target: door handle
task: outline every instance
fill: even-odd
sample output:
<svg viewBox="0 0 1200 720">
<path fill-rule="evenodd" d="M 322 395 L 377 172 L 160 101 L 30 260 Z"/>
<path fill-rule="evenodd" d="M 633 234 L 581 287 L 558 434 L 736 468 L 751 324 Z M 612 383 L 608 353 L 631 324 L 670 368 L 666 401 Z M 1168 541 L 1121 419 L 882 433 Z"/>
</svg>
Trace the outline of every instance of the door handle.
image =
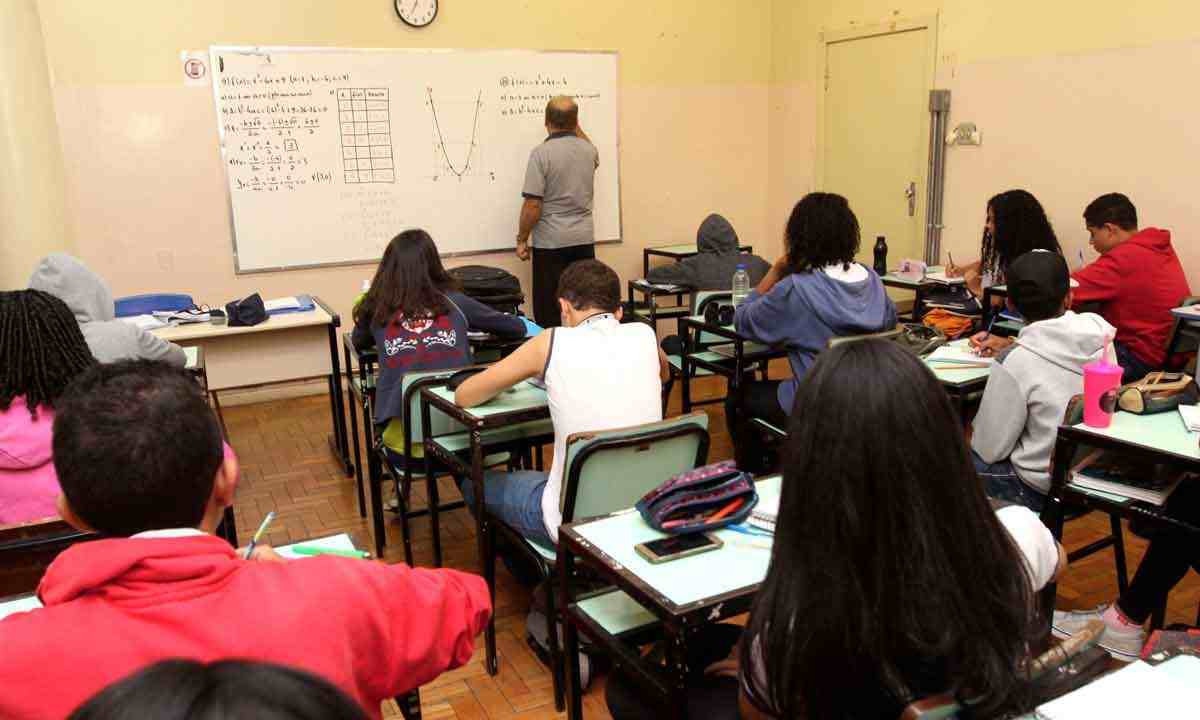
<svg viewBox="0 0 1200 720">
<path fill-rule="evenodd" d="M 905 190 L 905 197 L 907 198 L 908 208 L 908 215 L 911 217 L 915 215 L 916 203 L 916 186 L 915 181 L 910 181 Z"/>
</svg>

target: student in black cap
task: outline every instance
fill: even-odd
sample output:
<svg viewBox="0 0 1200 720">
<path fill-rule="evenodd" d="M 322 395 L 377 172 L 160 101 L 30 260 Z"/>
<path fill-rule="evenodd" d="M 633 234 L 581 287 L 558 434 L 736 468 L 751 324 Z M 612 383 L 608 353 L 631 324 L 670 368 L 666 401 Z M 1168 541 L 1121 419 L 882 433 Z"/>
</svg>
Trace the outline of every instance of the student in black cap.
<svg viewBox="0 0 1200 720">
<path fill-rule="evenodd" d="M 1040 512 L 1050 483 L 1049 466 L 1057 430 L 1070 399 L 1083 391 L 1083 365 L 1101 358 L 1116 329 L 1096 313 L 1076 313 L 1070 310 L 1072 300 L 1067 263 L 1060 254 L 1036 250 L 1020 255 L 1007 269 L 1008 303 L 1025 317 L 1026 324 L 1014 343 L 1000 353 L 993 365 L 973 428 L 972 447 L 976 468 L 990 496 L 1026 506 Z"/>
</svg>

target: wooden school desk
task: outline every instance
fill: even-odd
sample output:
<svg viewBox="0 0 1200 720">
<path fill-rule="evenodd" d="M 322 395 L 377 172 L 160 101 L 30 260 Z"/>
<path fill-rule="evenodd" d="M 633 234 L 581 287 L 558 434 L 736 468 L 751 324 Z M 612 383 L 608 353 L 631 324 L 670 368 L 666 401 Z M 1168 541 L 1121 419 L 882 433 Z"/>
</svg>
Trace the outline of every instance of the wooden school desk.
<svg viewBox="0 0 1200 720">
<path fill-rule="evenodd" d="M 500 450 L 515 451 L 524 446 L 545 444 L 554 440 L 546 391 L 524 380 L 484 404 L 468 409 L 456 404 L 453 391 L 445 386 L 427 387 L 421 390 L 421 418 L 425 450 L 424 460 L 426 477 L 433 472 L 434 457 L 452 469 L 453 474 L 466 476 L 472 484 L 475 504 L 473 508 L 480 564 L 494 602 L 495 596 L 494 564 L 486 561 L 494 551 L 489 542 L 488 518 L 484 510 L 484 459 L 487 454 Z M 465 426 L 464 432 L 431 437 L 431 409 L 437 409 Z M 440 561 L 441 549 L 437 497 L 429 497 L 435 561 Z M 496 675 L 495 629 L 493 616 L 485 631 L 488 673 Z"/>
<path fill-rule="evenodd" d="M 691 311 L 690 301 L 685 301 L 685 296 L 691 297 L 692 290 L 681 286 L 672 285 L 668 288 L 639 279 L 629 281 L 627 287 L 628 303 L 632 318 L 647 323 L 657 331 L 657 321 L 688 315 Z M 675 296 L 675 305 L 659 306 L 656 298 Z"/>
<path fill-rule="evenodd" d="M 559 532 L 559 576 L 561 604 L 565 611 L 563 655 L 567 664 L 566 681 L 568 718 L 582 719 L 578 650 L 579 630 L 603 648 L 636 683 L 659 697 L 672 718 L 686 718 L 686 644 L 688 635 L 698 627 L 746 612 L 765 577 L 771 556 L 772 537 L 747 535 L 726 529 L 715 533 L 725 544 L 720 549 L 660 564 L 649 563 L 636 552 L 634 545 L 666 536 L 648 526 L 639 513 L 631 509 L 562 526 Z M 584 563 L 634 602 L 630 603 L 610 590 L 575 596 L 570 585 L 577 561 Z M 634 643 L 642 641 L 647 630 L 658 630 L 666 637 L 667 661 L 665 668 L 647 662 Z M 778 498 L 783 480 L 777 475 L 759 480 L 756 484 L 760 499 Z"/>
<path fill-rule="evenodd" d="M 738 387 L 746 370 L 753 364 L 758 363 L 766 379 L 766 363 L 771 359 L 788 356 L 786 348 L 763 345 L 737 332 L 733 325 L 723 325 L 708 322 L 702 314 L 679 317 L 679 335 L 683 343 L 681 374 L 682 410 L 685 414 L 692 410 L 691 389 L 691 380 L 696 368 L 701 368 L 728 378 L 730 395 Z M 712 337 L 719 338 L 715 343 Z"/>
<path fill-rule="evenodd" d="M 651 256 L 661 256 L 677 261 L 699 254 L 696 242 L 691 242 L 643 248 L 643 279 L 649 273 Z M 739 243 L 739 253 L 753 253 L 753 245 Z"/>
<path fill-rule="evenodd" d="M 244 327 L 195 323 L 159 328 L 151 331 L 160 338 L 179 344 L 197 345 L 204 349 L 208 389 L 220 414 L 218 391 L 254 387 L 292 381 L 278 379 L 281 368 L 286 368 L 292 379 L 326 376 L 328 382 L 333 433 L 329 438 L 330 447 L 346 475 L 351 475 L 354 469 L 349 450 L 340 375 L 340 359 L 337 350 L 337 329 L 341 323 L 339 316 L 317 297 L 313 296 L 316 307 L 309 311 L 273 315 L 259 325 Z M 324 352 L 316 350 L 318 346 L 327 347 Z"/>
<path fill-rule="evenodd" d="M 1059 541 L 1062 537 L 1066 502 L 1129 518 L 1140 517 L 1143 521 L 1192 533 L 1200 543 L 1200 528 L 1173 518 L 1160 506 L 1117 496 L 1088 491 L 1073 485 L 1070 481 L 1071 469 L 1080 448 L 1092 448 L 1144 458 L 1153 462 L 1166 464 L 1179 471 L 1200 472 L 1200 434 L 1188 432 L 1176 411 L 1145 415 L 1117 411 L 1109 428 L 1093 428 L 1082 423 L 1058 428 L 1051 470 L 1051 484 L 1041 516 L 1043 522 Z M 1053 608 L 1057 584 L 1051 583 L 1044 591 L 1044 607 Z"/>
</svg>

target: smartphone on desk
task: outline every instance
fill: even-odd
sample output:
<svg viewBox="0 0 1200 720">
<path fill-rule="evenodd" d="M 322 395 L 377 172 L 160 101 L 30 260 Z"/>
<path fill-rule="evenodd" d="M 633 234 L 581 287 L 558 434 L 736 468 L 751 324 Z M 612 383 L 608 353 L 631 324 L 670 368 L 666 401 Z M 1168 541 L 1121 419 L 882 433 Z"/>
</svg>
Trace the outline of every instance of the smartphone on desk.
<svg viewBox="0 0 1200 720">
<path fill-rule="evenodd" d="M 651 563 L 657 564 L 695 555 L 722 547 L 724 542 L 710 533 L 692 533 L 688 534 L 676 535 L 635 545 L 636 552 Z"/>
</svg>

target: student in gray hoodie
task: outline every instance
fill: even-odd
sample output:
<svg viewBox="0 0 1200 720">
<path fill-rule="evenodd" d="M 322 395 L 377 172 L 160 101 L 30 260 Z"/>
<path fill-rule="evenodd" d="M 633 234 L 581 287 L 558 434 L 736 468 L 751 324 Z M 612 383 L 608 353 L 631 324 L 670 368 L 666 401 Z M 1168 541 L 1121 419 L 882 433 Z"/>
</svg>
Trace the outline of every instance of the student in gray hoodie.
<svg viewBox="0 0 1200 720">
<path fill-rule="evenodd" d="M 809 193 L 796 204 L 787 223 L 785 235 L 787 250 L 735 311 L 736 332 L 760 343 L 786 346 L 793 377 L 783 381 L 744 381 L 726 400 L 726 420 L 734 441 L 735 455 L 740 469 L 758 473 L 768 469 L 759 433 L 750 428 L 748 421 L 756 416 L 782 428 L 793 411 L 797 384 L 832 337 L 865 334 L 892 329 L 896 323 L 896 310 L 875 271 L 853 260 L 860 247 L 859 222 L 843 196 L 826 193 Z"/>
<path fill-rule="evenodd" d="M 744 265 L 752 284 L 758 284 L 771 266 L 759 256 L 738 251 L 740 246 L 736 232 L 726 218 L 719 214 L 714 213 L 708 215 L 698 228 L 696 242 L 698 254 L 675 263 L 664 264 L 651 269 L 647 275 L 647 281 L 658 284 L 676 284 L 696 290 L 731 290 L 732 276 L 739 265 Z"/>
<path fill-rule="evenodd" d="M 38 264 L 29 280 L 29 288 L 46 292 L 62 300 L 72 311 L 91 352 L 100 363 L 107 363 L 129 359 L 143 359 L 163 361 L 177 367 L 186 365 L 186 355 L 181 348 L 129 323 L 115 319 L 115 305 L 111 291 L 105 282 L 76 258 L 62 253 L 54 253 L 43 258 Z"/>
<path fill-rule="evenodd" d="M 1065 258 L 1056 253 L 1036 250 L 1021 255 L 1010 264 L 1006 273 L 1009 301 L 1027 322 L 1012 346 L 1001 354 L 993 365 L 973 428 L 972 447 L 976 468 L 990 497 L 1023 505 L 1037 512 L 1041 510 L 1050 484 L 1050 459 L 1057 432 L 1070 399 L 1083 391 L 1083 364 L 1100 359 L 1117 330 L 1097 314 L 1071 312 L 1070 274 Z"/>
</svg>

